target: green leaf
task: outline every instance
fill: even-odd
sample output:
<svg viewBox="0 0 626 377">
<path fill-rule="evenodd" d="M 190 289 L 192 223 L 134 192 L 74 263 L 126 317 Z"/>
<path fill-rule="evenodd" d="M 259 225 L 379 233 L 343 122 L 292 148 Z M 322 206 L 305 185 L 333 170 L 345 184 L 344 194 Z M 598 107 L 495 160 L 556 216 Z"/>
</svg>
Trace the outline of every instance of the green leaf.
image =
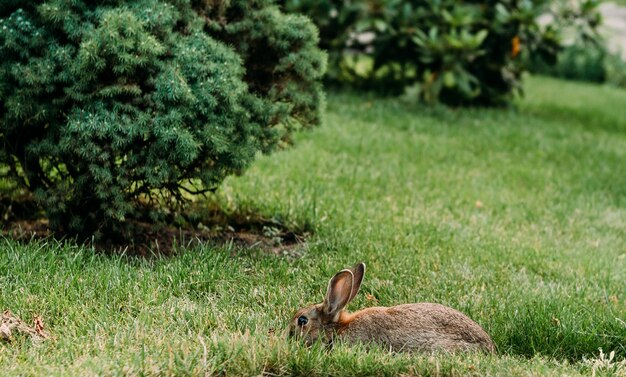
<svg viewBox="0 0 626 377">
<path fill-rule="evenodd" d="M 450 71 L 446 71 L 443 75 L 443 82 L 445 87 L 450 88 L 455 86 L 455 82 L 456 82 L 454 73 Z"/>
</svg>

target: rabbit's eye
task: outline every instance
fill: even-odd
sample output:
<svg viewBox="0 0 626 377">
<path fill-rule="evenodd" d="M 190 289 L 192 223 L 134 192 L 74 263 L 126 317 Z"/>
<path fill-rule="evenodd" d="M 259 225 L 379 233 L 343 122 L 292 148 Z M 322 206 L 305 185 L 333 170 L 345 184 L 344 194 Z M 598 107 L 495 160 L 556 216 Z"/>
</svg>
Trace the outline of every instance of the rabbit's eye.
<svg viewBox="0 0 626 377">
<path fill-rule="evenodd" d="M 297 320 L 297 322 L 299 326 L 303 326 L 307 324 L 308 322 L 308 318 L 304 316 L 300 316 Z"/>
</svg>

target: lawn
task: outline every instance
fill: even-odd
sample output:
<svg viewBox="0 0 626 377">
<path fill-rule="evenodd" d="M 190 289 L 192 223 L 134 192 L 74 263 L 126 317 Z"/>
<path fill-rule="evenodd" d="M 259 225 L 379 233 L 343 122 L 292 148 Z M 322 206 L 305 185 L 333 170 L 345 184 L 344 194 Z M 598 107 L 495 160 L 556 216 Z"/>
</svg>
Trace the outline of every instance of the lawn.
<svg viewBox="0 0 626 377">
<path fill-rule="evenodd" d="M 600 349 L 624 361 L 626 353 L 626 91 L 544 78 L 527 79 L 527 96 L 510 109 L 427 109 L 410 102 L 349 93 L 329 94 L 326 125 L 298 135 L 295 147 L 258 160 L 243 176 L 230 178 L 213 200 L 228 208 L 252 210 L 292 226 L 307 226 L 314 230 L 306 245 L 280 256 L 229 246 L 182 249 L 173 257 L 136 258 L 103 255 L 89 249 L 51 241 L 22 244 L 0 239 L 0 309 L 8 309 L 26 320 L 39 313 L 54 338 L 37 345 L 22 337 L 10 344 L 0 343 L 0 374 L 5 375 L 339 375 L 590 375 Z M 341 345 L 329 353 L 320 347 L 309 349 L 285 340 L 282 332 L 295 309 L 321 300 L 332 273 L 363 260 L 368 267 L 361 293 L 348 309 L 422 301 L 439 302 L 461 310 L 481 324 L 497 343 L 498 355 L 408 355 Z M 626 374 L 626 365 L 597 369 L 598 375 Z"/>
</svg>

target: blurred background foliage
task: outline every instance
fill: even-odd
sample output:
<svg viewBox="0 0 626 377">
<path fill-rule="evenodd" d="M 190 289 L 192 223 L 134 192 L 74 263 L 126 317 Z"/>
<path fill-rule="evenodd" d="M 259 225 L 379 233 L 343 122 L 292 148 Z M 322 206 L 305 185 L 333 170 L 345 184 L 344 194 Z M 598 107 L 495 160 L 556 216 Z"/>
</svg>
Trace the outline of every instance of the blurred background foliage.
<svg viewBox="0 0 626 377">
<path fill-rule="evenodd" d="M 411 88 L 426 103 L 442 102 L 451 105 L 500 105 L 508 103 L 515 94 L 523 93 L 522 74 L 528 70 L 569 78 L 583 73 L 597 81 L 606 80 L 609 63 L 616 63 L 607 52 L 597 29 L 602 20 L 597 9 L 599 2 L 594 0 L 575 1 L 515 0 L 475 1 L 437 0 L 370 0 L 366 1 L 312 0 L 281 0 L 286 11 L 303 13 L 311 17 L 320 29 L 321 47 L 329 51 L 329 67 L 326 80 L 331 84 L 396 94 Z M 582 48 L 584 57 L 585 64 L 579 63 Z"/>
</svg>

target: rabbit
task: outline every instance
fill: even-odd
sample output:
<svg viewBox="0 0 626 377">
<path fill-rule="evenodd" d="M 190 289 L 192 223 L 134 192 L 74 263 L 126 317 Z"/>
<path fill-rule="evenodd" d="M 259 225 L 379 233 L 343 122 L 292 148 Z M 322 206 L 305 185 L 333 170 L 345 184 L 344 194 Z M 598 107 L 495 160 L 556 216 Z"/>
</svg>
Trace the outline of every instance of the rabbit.
<svg viewBox="0 0 626 377">
<path fill-rule="evenodd" d="M 298 310 L 289 324 L 289 337 L 303 340 L 307 345 L 311 345 L 319 339 L 331 346 L 335 340 L 350 343 L 378 343 L 393 352 L 429 352 L 482 351 L 488 353 L 495 353 L 495 346 L 489 335 L 475 322 L 457 310 L 435 303 L 416 303 L 399 305 L 391 307 L 370 307 L 351 314 L 343 309 L 351 302 L 358 292 L 365 273 L 365 263 L 359 263 L 351 269 L 340 270 L 329 282 L 327 292 L 323 303 L 311 306 Z"/>
</svg>

